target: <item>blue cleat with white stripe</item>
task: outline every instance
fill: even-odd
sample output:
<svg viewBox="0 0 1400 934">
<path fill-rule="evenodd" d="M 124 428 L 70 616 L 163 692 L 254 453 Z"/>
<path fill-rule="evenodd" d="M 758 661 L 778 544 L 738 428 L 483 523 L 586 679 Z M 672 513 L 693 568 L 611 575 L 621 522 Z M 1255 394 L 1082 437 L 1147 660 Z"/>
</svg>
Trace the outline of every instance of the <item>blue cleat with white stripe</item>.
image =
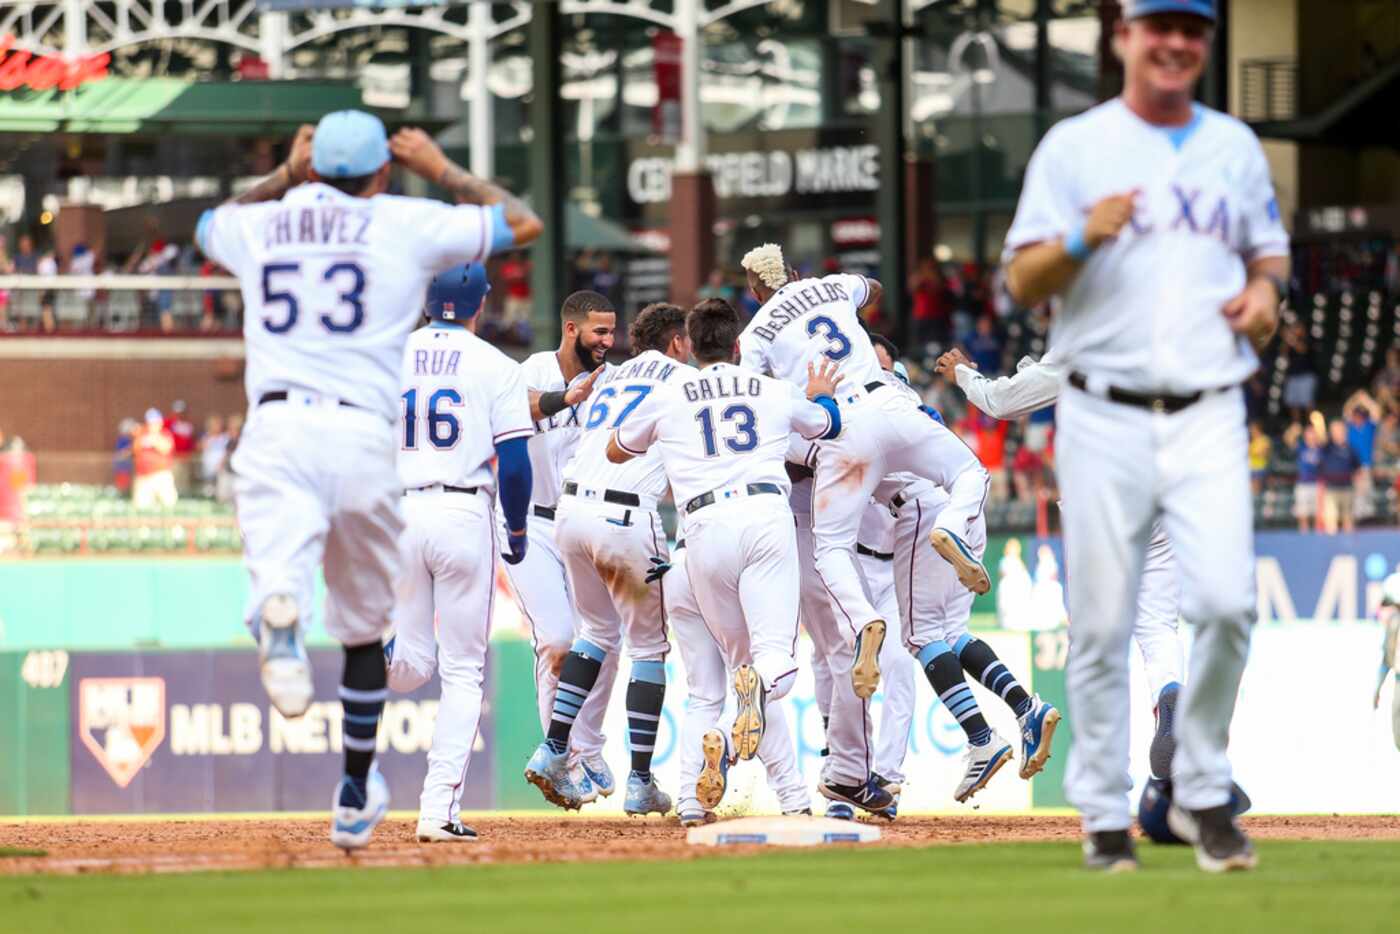
<svg viewBox="0 0 1400 934">
<path fill-rule="evenodd" d="M 1019 772 L 1021 779 L 1029 779 L 1042 770 L 1050 756 L 1053 736 L 1061 717 L 1057 709 L 1042 700 L 1039 695 L 1033 695 L 1031 709 L 1018 718 L 1021 730 L 1022 748 L 1022 762 Z"/>
<path fill-rule="evenodd" d="M 337 786 L 332 803 L 332 817 L 330 839 L 333 844 L 348 851 L 366 846 L 375 828 L 385 817 L 389 808 L 390 793 L 385 780 L 375 764 L 369 771 L 363 793 L 348 776 L 342 777 Z"/>
<path fill-rule="evenodd" d="M 297 603 L 290 595 L 280 594 L 267 597 L 260 608 L 258 632 L 261 680 L 272 704 L 282 716 L 290 719 L 302 716 L 310 706 L 314 693 L 310 660 L 305 649 L 299 624 Z"/>
<path fill-rule="evenodd" d="M 997 772 L 1012 759 L 1012 750 L 1010 745 L 993 731 L 988 741 L 981 745 L 969 745 L 966 760 L 966 768 L 964 776 L 955 791 L 954 798 L 959 804 L 965 802 L 983 788 Z"/>
<path fill-rule="evenodd" d="M 979 595 L 989 593 L 991 584 L 989 576 L 981 561 L 977 559 L 963 540 L 949 530 L 935 527 L 930 534 L 930 541 L 934 550 L 953 567 L 960 581 L 966 588 Z"/>
<path fill-rule="evenodd" d="M 635 772 L 631 772 L 627 781 L 624 811 L 631 816 L 644 816 L 649 813 L 668 814 L 672 807 L 672 802 L 669 796 L 659 789 L 653 776 L 644 779 Z"/>
<path fill-rule="evenodd" d="M 539 789 L 547 801 L 566 810 L 578 810 L 583 804 L 583 793 L 570 774 L 567 751 L 554 752 L 546 741 L 539 746 L 527 764 L 524 775 L 527 781 Z"/>
<path fill-rule="evenodd" d="M 579 764 L 596 791 L 598 796 L 607 797 L 614 793 L 616 787 L 614 776 L 606 762 L 600 754 L 580 759 Z"/>
</svg>

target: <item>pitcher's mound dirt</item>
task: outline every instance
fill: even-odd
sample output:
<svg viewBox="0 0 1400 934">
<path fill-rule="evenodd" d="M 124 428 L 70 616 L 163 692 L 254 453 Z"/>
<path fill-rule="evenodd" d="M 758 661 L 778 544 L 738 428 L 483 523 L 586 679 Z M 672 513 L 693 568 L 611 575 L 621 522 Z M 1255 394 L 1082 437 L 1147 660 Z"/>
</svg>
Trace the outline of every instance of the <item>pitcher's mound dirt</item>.
<svg viewBox="0 0 1400 934">
<path fill-rule="evenodd" d="M 371 846 L 348 857 L 328 843 L 326 819 L 103 821 L 0 824 L 0 850 L 44 850 L 47 856 L 0 857 L 0 874 L 45 873 L 139 873 L 284 867 L 395 866 L 619 860 L 696 859 L 758 847 L 696 848 L 685 843 L 685 830 L 673 819 L 483 817 L 469 820 L 482 838 L 473 844 L 417 844 L 412 820 L 387 820 L 376 832 Z M 903 817 L 893 823 L 879 822 L 885 837 L 880 847 L 986 842 L 1073 841 L 1079 838 L 1079 821 L 1072 817 L 931 816 Z M 1247 831 L 1259 839 L 1400 839 L 1400 816 L 1323 816 L 1246 818 Z"/>
</svg>

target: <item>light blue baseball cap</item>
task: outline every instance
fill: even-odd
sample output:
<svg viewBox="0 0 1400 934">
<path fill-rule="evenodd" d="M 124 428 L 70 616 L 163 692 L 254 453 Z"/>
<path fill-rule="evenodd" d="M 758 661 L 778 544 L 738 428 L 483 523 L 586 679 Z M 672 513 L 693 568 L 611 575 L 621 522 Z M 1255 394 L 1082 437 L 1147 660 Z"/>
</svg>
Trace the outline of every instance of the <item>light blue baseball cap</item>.
<svg viewBox="0 0 1400 934">
<path fill-rule="evenodd" d="M 1180 13 L 1198 16 L 1212 22 L 1216 22 L 1217 16 L 1215 0 L 1123 0 L 1123 14 L 1125 21 L 1156 14 Z"/>
<path fill-rule="evenodd" d="M 319 121 L 314 134 L 312 148 L 312 167 L 319 176 L 327 178 L 352 178 L 370 175 L 390 160 L 390 154 L 385 126 L 378 117 L 363 111 L 343 110 L 328 114 Z"/>
</svg>

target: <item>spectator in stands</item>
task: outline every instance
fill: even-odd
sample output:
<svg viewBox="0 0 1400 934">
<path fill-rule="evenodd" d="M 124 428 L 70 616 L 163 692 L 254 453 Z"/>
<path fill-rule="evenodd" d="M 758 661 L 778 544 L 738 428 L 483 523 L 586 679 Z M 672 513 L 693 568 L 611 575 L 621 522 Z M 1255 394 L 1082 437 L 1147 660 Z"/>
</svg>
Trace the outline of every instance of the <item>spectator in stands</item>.
<svg viewBox="0 0 1400 934">
<path fill-rule="evenodd" d="M 233 502 L 233 476 L 230 464 L 240 438 L 243 425 L 243 415 L 236 413 L 228 416 L 226 423 L 226 443 L 224 457 L 218 469 L 214 491 L 215 497 L 219 502 L 228 504 Z"/>
<path fill-rule="evenodd" d="M 1319 512 L 1319 476 L 1322 454 L 1322 448 L 1317 431 L 1313 426 L 1295 422 L 1284 435 L 1285 444 L 1295 447 L 1297 470 L 1294 492 L 1294 514 L 1298 521 L 1298 532 L 1306 533 L 1310 531 Z"/>
<path fill-rule="evenodd" d="M 206 419 L 203 433 L 198 442 L 200 461 L 200 480 L 205 493 L 210 496 L 214 494 L 218 476 L 229 446 L 229 438 L 225 431 L 223 418 L 218 415 L 210 415 Z"/>
<path fill-rule="evenodd" d="M 1359 464 L 1355 478 L 1355 501 L 1353 513 L 1356 519 L 1364 521 L 1371 518 L 1375 513 L 1372 492 L 1373 484 L 1372 469 L 1374 464 L 1375 444 L 1378 426 L 1382 413 L 1381 406 L 1362 388 L 1351 395 L 1343 407 L 1346 418 L 1346 433 L 1348 444 L 1357 457 Z"/>
<path fill-rule="evenodd" d="M 57 292 L 53 289 L 45 289 L 40 296 L 40 327 L 43 333 L 50 334 L 57 331 L 57 322 L 55 308 L 57 300 Z M 37 260 L 35 268 L 36 274 L 55 278 L 59 273 L 59 266 L 53 250 L 47 250 Z"/>
<path fill-rule="evenodd" d="M 1272 442 L 1257 420 L 1249 423 L 1249 439 L 1248 454 L 1253 493 L 1257 496 L 1263 491 L 1263 484 L 1268 472 L 1272 450 Z"/>
<path fill-rule="evenodd" d="M 919 264 L 918 268 L 909 281 L 915 340 L 920 344 L 935 342 L 942 344 L 949 339 L 950 315 L 948 302 L 944 293 L 944 285 L 936 263 L 932 258 L 926 257 Z"/>
<path fill-rule="evenodd" d="M 967 343 L 967 354 L 979 372 L 985 375 L 993 377 L 1000 372 L 1002 359 L 1003 347 L 1002 339 L 996 332 L 995 323 L 990 316 L 984 314 L 977 317 L 974 334 Z"/>
<path fill-rule="evenodd" d="M 1028 444 L 1023 443 L 1016 452 L 1011 465 L 1013 485 L 1017 499 L 1026 502 L 1035 502 L 1042 488 L 1046 461 L 1041 453 L 1036 451 Z"/>
<path fill-rule="evenodd" d="M 97 271 L 97 255 L 84 243 L 78 243 L 73 247 L 68 266 L 68 274 L 75 276 L 94 276 Z M 85 306 L 85 316 L 89 326 L 96 327 L 101 324 L 96 303 L 96 290 L 89 288 L 75 289 L 76 298 Z"/>
<path fill-rule="evenodd" d="M 1007 421 L 993 418 L 970 406 L 969 415 L 975 426 L 979 459 L 990 476 L 990 495 L 994 500 L 1005 501 L 1009 498 L 1010 484 L 1007 472 L 1006 453 L 1006 442 L 1011 423 Z"/>
<path fill-rule="evenodd" d="M 1375 376 L 1372 385 L 1375 400 L 1388 411 L 1400 412 L 1400 346 L 1389 348 L 1386 357 L 1386 364 Z"/>
<path fill-rule="evenodd" d="M 697 292 L 698 299 L 703 300 L 713 298 L 720 298 L 732 304 L 737 296 L 735 287 L 727 281 L 724 270 L 720 267 L 715 267 L 709 274 L 705 283 Z"/>
<path fill-rule="evenodd" d="M 1383 416 L 1377 428 L 1374 471 L 1378 474 L 1393 472 L 1400 468 L 1400 409 L 1393 409 Z"/>
<path fill-rule="evenodd" d="M 191 488 L 193 469 L 192 457 L 196 450 L 195 426 L 186 415 L 187 406 L 184 400 L 176 400 L 172 405 L 170 414 L 165 417 L 164 426 L 173 439 L 174 443 L 172 468 L 175 478 L 177 490 L 182 494 L 188 493 Z"/>
<path fill-rule="evenodd" d="M 1304 327 L 1300 324 L 1295 324 L 1284 329 L 1280 352 L 1279 364 L 1286 367 L 1287 376 L 1285 380 L 1283 402 L 1295 418 L 1305 418 L 1315 402 L 1318 377 Z"/>
<path fill-rule="evenodd" d="M 180 255 L 180 247 L 156 236 L 145 251 L 132 254 L 136 259 L 134 272 L 141 275 L 165 276 L 174 274 L 176 263 Z M 173 291 L 159 289 L 150 291 L 146 297 L 147 314 L 142 326 L 147 326 L 154 320 L 162 333 L 173 333 L 175 328 L 173 313 Z"/>
<path fill-rule="evenodd" d="M 133 441 L 134 462 L 133 503 L 138 510 L 158 507 L 171 508 L 179 501 L 173 471 L 175 440 L 166 428 L 161 412 L 153 408 L 146 412 L 144 425 L 138 429 Z"/>
<path fill-rule="evenodd" d="M 532 310 L 531 264 L 526 255 L 520 252 L 514 252 L 507 255 L 500 271 L 505 287 L 505 298 L 503 310 L 504 321 L 507 327 L 514 327 L 524 324 L 528 325 Z"/>
<path fill-rule="evenodd" d="M 1326 493 L 1326 507 L 1323 514 L 1327 534 L 1336 534 L 1339 528 L 1348 533 L 1354 532 L 1355 524 L 1354 503 L 1354 486 L 1361 461 L 1348 442 L 1347 424 L 1339 419 L 1331 422 L 1329 429 L 1329 441 L 1322 449 L 1319 474 Z"/>
<path fill-rule="evenodd" d="M 123 418 L 119 425 L 112 463 L 113 484 L 121 493 L 130 493 L 132 488 L 134 465 L 134 439 L 138 431 L 139 425 L 134 418 Z"/>
<path fill-rule="evenodd" d="M 617 289 L 621 279 L 612 267 L 612 259 L 608 254 L 600 253 L 597 257 L 596 265 L 594 269 L 590 286 L 591 290 L 607 297 L 616 304 L 618 300 Z"/>
<path fill-rule="evenodd" d="M 13 327 L 9 319 L 10 292 L 5 289 L 0 289 L 0 333 L 12 331 Z M 7 238 L 0 234 L 0 275 L 14 274 L 15 268 L 9 255 Z"/>
</svg>

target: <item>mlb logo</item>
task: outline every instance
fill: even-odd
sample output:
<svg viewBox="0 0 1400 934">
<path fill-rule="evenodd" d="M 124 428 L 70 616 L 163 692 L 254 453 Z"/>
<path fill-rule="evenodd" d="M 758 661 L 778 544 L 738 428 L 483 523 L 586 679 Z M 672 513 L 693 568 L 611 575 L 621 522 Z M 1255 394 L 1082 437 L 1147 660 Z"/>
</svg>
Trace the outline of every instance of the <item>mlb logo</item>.
<svg viewBox="0 0 1400 934">
<path fill-rule="evenodd" d="M 164 740 L 166 723 L 164 678 L 155 677 L 134 677 L 130 678 L 87 678 L 79 681 L 79 733 L 83 742 L 119 787 L 126 788 Z"/>
</svg>

